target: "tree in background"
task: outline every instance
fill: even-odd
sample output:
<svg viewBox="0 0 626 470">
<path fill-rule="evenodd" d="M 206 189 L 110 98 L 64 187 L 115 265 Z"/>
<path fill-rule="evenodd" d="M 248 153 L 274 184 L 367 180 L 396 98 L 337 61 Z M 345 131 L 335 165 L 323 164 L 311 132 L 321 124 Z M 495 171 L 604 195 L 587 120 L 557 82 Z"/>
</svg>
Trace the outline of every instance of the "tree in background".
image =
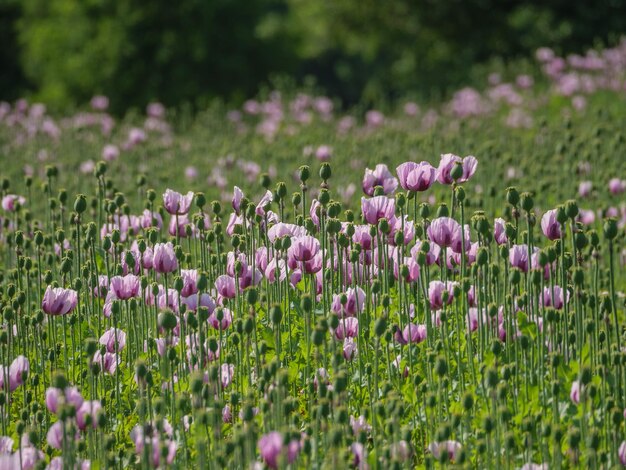
<svg viewBox="0 0 626 470">
<path fill-rule="evenodd" d="M 268 13 L 280 14 L 272 0 L 180 0 L 173 2 L 166 0 L 24 0 L 22 17 L 19 24 L 20 38 L 23 49 L 22 63 L 26 73 L 37 86 L 36 98 L 60 107 L 83 102 L 97 92 L 109 95 L 114 110 L 122 111 L 133 105 L 142 105 L 151 100 L 158 99 L 169 105 L 192 102 L 216 96 L 234 98 L 254 93 L 259 83 L 275 70 L 290 72 L 291 57 L 284 53 L 290 41 L 264 34 L 259 25 Z"/>
<path fill-rule="evenodd" d="M 579 52 L 599 42 L 615 42 L 626 30 L 626 2 L 619 0 L 537 0 L 515 1 L 487 0 L 193 0 L 0 0 L 0 30 L 0 62 L 4 97 L 14 97 L 28 89 L 24 76 L 29 80 L 36 98 L 59 108 L 84 102 L 95 93 L 107 94 L 118 113 L 157 98 L 170 106 L 187 102 L 201 106 L 214 97 L 238 101 L 254 94 L 274 74 L 290 75 L 301 81 L 311 75 L 325 91 L 349 104 L 361 101 L 372 102 L 413 93 L 426 99 L 437 98 L 449 88 L 468 83 L 481 67 L 498 57 L 513 60 L 531 55 L 537 47 L 549 45 L 561 52 Z"/>
</svg>

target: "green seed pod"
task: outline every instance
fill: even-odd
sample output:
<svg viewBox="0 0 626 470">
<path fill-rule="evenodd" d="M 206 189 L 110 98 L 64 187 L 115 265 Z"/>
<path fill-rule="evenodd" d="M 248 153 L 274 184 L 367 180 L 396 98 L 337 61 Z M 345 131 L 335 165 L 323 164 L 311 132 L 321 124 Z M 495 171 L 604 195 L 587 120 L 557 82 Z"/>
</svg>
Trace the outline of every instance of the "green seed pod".
<svg viewBox="0 0 626 470">
<path fill-rule="evenodd" d="M 387 322 L 385 318 L 381 317 L 381 318 L 377 319 L 374 330 L 377 337 L 382 337 L 385 332 L 387 328 Z"/>
<path fill-rule="evenodd" d="M 487 248 L 483 247 L 480 247 L 477 254 L 476 259 L 477 262 L 479 266 L 483 266 L 487 264 L 488 260 L 488 252 Z"/>
<path fill-rule="evenodd" d="M 450 172 L 450 176 L 453 180 L 457 180 L 463 176 L 463 167 L 461 163 L 462 162 L 456 162 Z"/>
<path fill-rule="evenodd" d="M 303 311 L 307 313 L 311 312 L 313 305 L 312 299 L 311 299 L 310 295 L 306 294 L 302 296 L 301 300 L 300 305 Z"/>
<path fill-rule="evenodd" d="M 615 219 L 614 218 L 610 218 L 604 221 L 603 230 L 605 238 L 609 240 L 612 240 L 616 238 L 618 231 L 617 223 Z"/>
<path fill-rule="evenodd" d="M 270 312 L 270 316 L 271 320 L 275 325 L 279 325 L 282 319 L 283 315 L 282 309 L 281 309 L 280 305 L 276 304 L 271 308 Z"/>
<path fill-rule="evenodd" d="M 320 203 L 322 206 L 326 206 L 330 201 L 330 194 L 328 190 L 324 188 L 320 190 L 318 199 Z"/>
<path fill-rule="evenodd" d="M 259 182 L 262 187 L 267 190 L 270 186 L 271 184 L 271 179 L 268 173 L 262 173 L 260 176 Z"/>
<path fill-rule="evenodd" d="M 459 202 L 463 202 L 465 200 L 466 196 L 465 190 L 461 186 L 457 186 L 455 190 L 456 198 Z"/>
<path fill-rule="evenodd" d="M 440 378 L 446 375 L 448 371 L 448 365 L 445 359 L 445 358 L 440 356 L 439 358 L 438 356 L 435 366 L 435 371 L 436 373 Z"/>
<path fill-rule="evenodd" d="M 532 196 L 531 193 L 527 192 L 523 192 L 520 197 L 522 210 L 523 209 L 527 213 L 531 211 L 534 206 L 534 201 Z"/>
<path fill-rule="evenodd" d="M 575 200 L 567 200 L 565 204 L 565 211 L 567 215 L 571 220 L 575 219 L 579 212 L 579 209 L 577 204 Z"/>
<path fill-rule="evenodd" d="M 506 189 L 506 198 L 508 203 L 513 206 L 517 206 L 520 200 L 520 196 L 516 188 L 514 187 L 510 187 Z"/>
<path fill-rule="evenodd" d="M 302 183 L 306 183 L 306 182 L 311 176 L 311 172 L 310 168 L 306 165 L 302 165 L 300 168 L 300 181 L 302 181 Z"/>
<path fill-rule="evenodd" d="M 302 196 L 301 197 L 301 193 L 297 192 L 294 192 L 292 196 L 292 204 L 297 207 L 298 206 L 300 205 Z"/>
<path fill-rule="evenodd" d="M 258 299 L 258 291 L 257 289 L 253 287 L 249 287 L 246 291 L 246 298 L 249 305 L 253 306 L 257 303 Z"/>
<path fill-rule="evenodd" d="M 173 330 L 177 325 L 177 319 L 174 313 L 169 310 L 165 310 L 159 314 L 158 318 L 158 322 L 159 326 L 167 330 Z"/>
<path fill-rule="evenodd" d="M 86 196 L 82 194 L 79 194 L 76 198 L 75 202 L 74 203 L 74 209 L 78 214 L 82 214 L 86 210 L 87 206 L 87 203 Z"/>
<path fill-rule="evenodd" d="M 385 218 L 381 218 L 378 223 L 378 226 L 380 230 L 383 234 L 388 234 L 390 231 L 390 226 L 388 220 Z"/>
</svg>

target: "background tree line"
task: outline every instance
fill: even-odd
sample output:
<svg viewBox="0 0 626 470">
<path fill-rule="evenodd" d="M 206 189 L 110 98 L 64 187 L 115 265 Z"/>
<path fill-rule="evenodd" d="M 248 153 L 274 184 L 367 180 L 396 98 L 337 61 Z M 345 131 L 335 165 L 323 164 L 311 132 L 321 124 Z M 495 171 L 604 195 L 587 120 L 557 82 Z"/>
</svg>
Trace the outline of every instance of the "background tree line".
<svg viewBox="0 0 626 470">
<path fill-rule="evenodd" d="M 598 43 L 614 43 L 626 29 L 626 0 L 559 0 L 529 1 L 497 0 L 91 0 L 0 0 L 0 100 L 28 96 L 45 102 L 55 109 L 68 109 L 89 99 L 95 92 L 109 95 L 113 109 L 119 112 L 157 98 L 168 105 L 201 105 L 216 97 L 237 102 L 253 94 L 273 76 L 290 76 L 298 83 L 311 75 L 322 89 L 349 104 L 410 94 L 429 99 L 459 84 L 470 82 L 481 66 L 497 59 L 512 60 L 530 55 L 538 46 L 551 45 L 561 52 L 579 52 Z"/>
</svg>

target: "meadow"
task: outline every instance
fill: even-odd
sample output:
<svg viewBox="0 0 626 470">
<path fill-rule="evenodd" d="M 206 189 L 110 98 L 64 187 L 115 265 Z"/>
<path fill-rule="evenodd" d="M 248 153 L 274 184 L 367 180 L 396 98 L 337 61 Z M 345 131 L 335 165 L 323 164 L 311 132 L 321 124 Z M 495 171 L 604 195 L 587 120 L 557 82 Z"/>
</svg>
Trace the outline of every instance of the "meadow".
<svg viewBox="0 0 626 470">
<path fill-rule="evenodd" d="M 538 49 L 533 69 L 493 72 L 482 89 L 461 88 L 447 102 L 427 104 L 404 100 L 392 105 L 342 110 L 337 102 L 314 91 L 270 90 L 234 109 L 219 103 L 197 114 L 167 108 L 156 102 L 119 120 L 108 113 L 108 99 L 100 95 L 70 116 L 49 116 L 44 105 L 22 101 L 0 104 L 0 311 L 0 468 L 102 469 L 141 468 L 483 468 L 529 469 L 626 467 L 626 128 L 626 41 L 613 48 L 560 58 L 549 48 Z"/>
</svg>

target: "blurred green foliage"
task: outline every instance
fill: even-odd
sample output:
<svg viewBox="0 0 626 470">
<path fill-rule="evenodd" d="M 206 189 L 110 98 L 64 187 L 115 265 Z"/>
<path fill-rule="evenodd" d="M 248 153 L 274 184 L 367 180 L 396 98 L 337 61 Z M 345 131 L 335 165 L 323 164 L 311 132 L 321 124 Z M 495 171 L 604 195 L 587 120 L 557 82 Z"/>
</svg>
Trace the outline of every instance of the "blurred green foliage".
<svg viewBox="0 0 626 470">
<path fill-rule="evenodd" d="M 431 99 L 453 86 L 469 83 L 475 67 L 497 58 L 512 60 L 531 54 L 538 46 L 551 45 L 561 52 L 580 51 L 599 42 L 611 43 L 626 31 L 626 2 L 619 0 L 561 0 L 543 1 L 457 0 L 181 0 L 174 2 L 163 0 L 0 0 L 0 82 L 3 98 L 12 98 L 28 92 L 56 108 L 67 108 L 85 101 L 96 92 L 110 96 L 114 110 L 120 111 L 156 98 L 171 106 L 187 102 L 198 106 L 215 97 L 238 101 L 257 92 L 259 85 L 276 75 L 290 75 L 300 80 L 312 75 L 320 87 L 347 103 L 381 100 L 409 94 Z"/>
</svg>

